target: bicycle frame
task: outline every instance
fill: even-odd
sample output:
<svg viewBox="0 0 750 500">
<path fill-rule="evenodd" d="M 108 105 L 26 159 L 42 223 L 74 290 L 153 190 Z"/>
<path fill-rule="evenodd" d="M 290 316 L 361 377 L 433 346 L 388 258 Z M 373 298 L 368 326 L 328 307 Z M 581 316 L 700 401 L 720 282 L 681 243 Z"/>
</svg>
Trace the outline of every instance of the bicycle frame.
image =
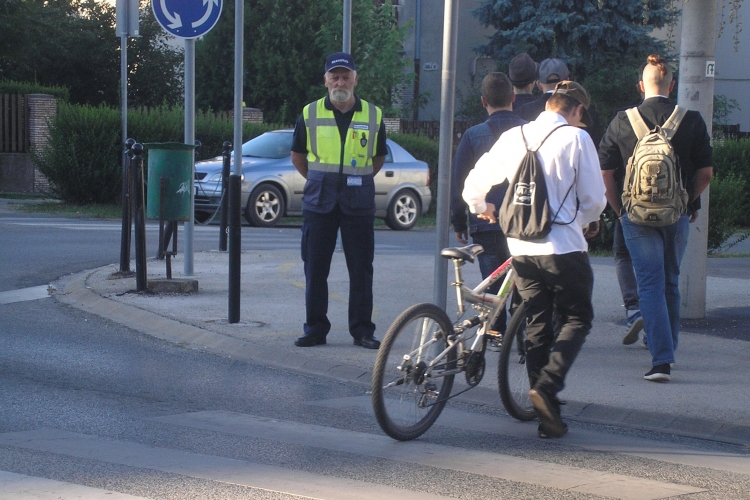
<svg viewBox="0 0 750 500">
<path fill-rule="evenodd" d="M 443 371 L 440 376 L 452 375 L 462 372 L 464 368 L 461 361 L 465 351 L 479 352 L 484 350 L 484 336 L 492 323 L 505 305 L 513 288 L 515 280 L 515 272 L 512 266 L 512 258 L 508 259 L 473 289 L 465 285 L 462 278 L 461 268 L 466 264 L 466 260 L 456 257 L 446 257 L 451 259 L 454 265 L 455 281 L 451 284 L 456 288 L 458 307 L 458 313 L 462 316 L 466 311 L 465 303 L 471 304 L 480 311 L 479 315 L 454 326 L 454 334 L 448 337 L 448 347 L 435 357 L 426 368 L 424 372 L 425 376 L 432 376 L 433 369 L 441 364 L 448 353 L 453 349 L 459 349 L 458 363 L 456 369 Z M 435 343 L 437 339 L 425 339 L 427 332 L 423 330 L 420 344 L 417 349 L 403 356 L 402 370 L 406 370 L 415 358 L 417 365 L 421 360 L 423 351 Z M 465 348 L 463 344 L 466 339 L 465 333 L 477 325 L 481 325 L 469 350 Z M 504 276 L 504 280 L 497 294 L 485 293 L 486 289 Z M 475 245 L 467 247 L 473 254 Z"/>
</svg>

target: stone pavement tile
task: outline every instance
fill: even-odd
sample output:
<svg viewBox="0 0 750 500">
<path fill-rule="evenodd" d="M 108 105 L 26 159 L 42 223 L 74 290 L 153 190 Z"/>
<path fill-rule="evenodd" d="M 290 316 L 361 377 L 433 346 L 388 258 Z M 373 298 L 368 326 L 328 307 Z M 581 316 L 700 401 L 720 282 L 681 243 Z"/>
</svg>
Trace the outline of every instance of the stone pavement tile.
<svg viewBox="0 0 750 500">
<path fill-rule="evenodd" d="M 621 422 L 627 425 L 638 428 L 658 429 L 662 430 L 670 427 L 677 417 L 675 416 L 662 413 L 642 411 L 633 411 Z"/>
<path fill-rule="evenodd" d="M 606 405 L 594 404 L 589 404 L 582 408 L 579 412 L 575 414 L 575 417 L 586 421 L 614 423 L 621 423 L 625 421 L 632 412 L 630 409 Z"/>
<path fill-rule="evenodd" d="M 724 424 L 713 436 L 716 440 L 731 442 L 747 446 L 750 442 L 750 425 L 742 425 Z"/>
<path fill-rule="evenodd" d="M 669 430 L 682 434 L 705 435 L 714 435 L 721 429 L 724 424 L 717 422 L 701 419 L 679 416 L 671 425 Z"/>
</svg>

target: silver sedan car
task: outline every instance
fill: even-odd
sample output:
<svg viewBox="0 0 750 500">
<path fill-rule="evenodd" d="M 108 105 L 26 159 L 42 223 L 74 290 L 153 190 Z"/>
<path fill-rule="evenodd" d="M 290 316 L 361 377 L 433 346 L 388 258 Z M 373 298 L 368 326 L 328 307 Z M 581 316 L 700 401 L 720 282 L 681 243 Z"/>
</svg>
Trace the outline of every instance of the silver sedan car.
<svg viewBox="0 0 750 500">
<path fill-rule="evenodd" d="M 291 162 L 292 130 L 278 130 L 265 133 L 243 144 L 242 149 L 243 162 L 242 203 L 244 216 L 248 223 L 254 226 L 269 227 L 276 225 L 283 216 L 302 215 L 302 196 L 305 180 L 297 171 Z M 431 200 L 428 165 L 424 162 L 417 160 L 403 148 L 387 138 L 388 153 L 383 168 L 375 177 L 376 205 L 376 217 L 384 219 L 389 228 L 396 230 L 407 230 L 412 228 L 420 217 L 428 210 Z M 210 160 L 195 162 L 195 216 L 199 223 L 208 219 L 220 208 L 221 196 L 222 156 Z"/>
</svg>

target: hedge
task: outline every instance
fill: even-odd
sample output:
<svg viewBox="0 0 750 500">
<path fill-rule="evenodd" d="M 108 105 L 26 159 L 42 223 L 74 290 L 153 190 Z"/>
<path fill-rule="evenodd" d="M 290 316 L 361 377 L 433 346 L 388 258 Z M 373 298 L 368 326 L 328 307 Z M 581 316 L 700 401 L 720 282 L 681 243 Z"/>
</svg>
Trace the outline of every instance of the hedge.
<svg viewBox="0 0 750 500">
<path fill-rule="evenodd" d="M 33 159 L 37 167 L 50 181 L 52 194 L 66 202 L 78 204 L 97 203 L 117 203 L 121 195 L 121 161 L 122 147 L 120 111 L 106 106 L 93 107 L 67 104 L 60 101 L 56 115 L 50 124 L 50 135 L 48 145 L 34 154 Z M 133 110 L 128 113 L 128 135 L 140 143 L 155 142 L 184 142 L 184 111 L 178 108 L 158 108 L 151 110 Z M 196 137 L 202 144 L 195 157 L 199 160 L 222 154 L 222 143 L 233 138 L 233 124 L 231 120 L 219 119 L 208 113 L 198 113 L 195 120 Z M 275 127 L 269 125 L 245 123 L 243 127 L 243 142 Z M 144 160 L 147 166 L 147 149 Z"/>
</svg>

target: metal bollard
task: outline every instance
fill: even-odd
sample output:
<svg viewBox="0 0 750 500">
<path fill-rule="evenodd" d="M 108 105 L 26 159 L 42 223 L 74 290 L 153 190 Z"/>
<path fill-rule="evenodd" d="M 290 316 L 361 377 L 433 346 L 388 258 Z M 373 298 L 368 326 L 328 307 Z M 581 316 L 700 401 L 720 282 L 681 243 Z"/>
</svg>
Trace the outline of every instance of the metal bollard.
<svg viewBox="0 0 750 500">
<path fill-rule="evenodd" d="M 228 195 L 227 190 L 228 186 L 231 157 L 232 143 L 226 140 L 223 144 L 223 159 L 222 178 L 220 216 L 220 230 L 219 251 L 227 251 L 228 223 Z"/>
<path fill-rule="evenodd" d="M 121 238 L 120 261 L 120 274 L 129 274 L 132 272 L 130 268 L 130 257 L 132 214 L 132 201 L 131 197 L 132 189 L 132 175 L 130 167 L 130 159 L 131 149 L 136 141 L 130 138 L 125 141 L 125 148 L 123 156 L 122 185 L 122 219 Z"/>
<path fill-rule="evenodd" d="M 229 273 L 228 308 L 228 323 L 232 324 L 240 322 L 240 301 L 241 279 L 241 176 L 233 174 L 229 176 L 229 185 L 228 189 L 229 201 L 229 246 Z"/>
<path fill-rule="evenodd" d="M 131 148 L 132 155 L 130 164 L 133 171 L 134 186 L 133 193 L 133 211 L 135 226 L 136 287 L 136 291 L 141 292 L 147 290 L 146 247 L 145 209 L 144 196 L 143 157 L 143 145 L 136 143 Z"/>
</svg>

